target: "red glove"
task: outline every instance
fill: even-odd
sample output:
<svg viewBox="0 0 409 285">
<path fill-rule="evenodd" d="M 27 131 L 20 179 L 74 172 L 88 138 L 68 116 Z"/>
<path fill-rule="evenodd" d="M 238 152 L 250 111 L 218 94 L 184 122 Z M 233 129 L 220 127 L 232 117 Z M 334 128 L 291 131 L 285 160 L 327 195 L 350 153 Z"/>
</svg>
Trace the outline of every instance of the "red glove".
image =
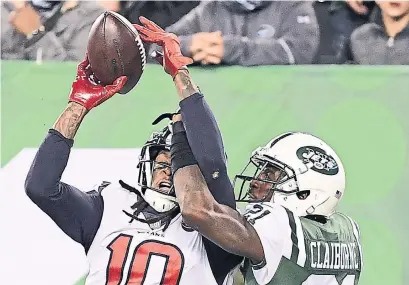
<svg viewBox="0 0 409 285">
<path fill-rule="evenodd" d="M 94 83 L 91 78 L 92 74 L 87 55 L 86 55 L 85 59 L 77 66 L 77 75 L 76 79 L 73 83 L 69 96 L 69 101 L 78 103 L 83 106 L 88 110 L 90 110 L 95 107 L 99 105 L 105 101 L 110 98 L 122 88 L 125 84 L 127 80 L 127 76 L 123 76 L 115 80 L 112 85 L 103 86 L 97 83 Z"/>
<path fill-rule="evenodd" d="M 164 68 L 166 72 L 174 78 L 180 69 L 187 69 L 186 65 L 193 63 L 192 59 L 184 56 L 181 54 L 180 43 L 176 35 L 174 34 L 165 32 L 165 31 L 153 22 L 141 16 L 139 19 L 144 26 L 134 24 L 134 27 L 140 32 L 140 36 L 142 40 L 148 43 L 155 43 L 163 48 L 163 54 L 159 52 L 155 52 L 153 56 Z"/>
</svg>

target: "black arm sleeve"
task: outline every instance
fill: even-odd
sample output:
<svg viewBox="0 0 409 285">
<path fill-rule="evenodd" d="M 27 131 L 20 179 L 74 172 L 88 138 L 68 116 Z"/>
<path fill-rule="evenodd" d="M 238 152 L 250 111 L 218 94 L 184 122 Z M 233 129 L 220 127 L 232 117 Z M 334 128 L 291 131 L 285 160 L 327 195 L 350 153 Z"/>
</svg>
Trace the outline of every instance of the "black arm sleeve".
<svg viewBox="0 0 409 285">
<path fill-rule="evenodd" d="M 74 187 L 59 181 L 67 164 L 73 141 L 64 137 L 55 130 L 50 130 L 47 136 L 39 149 L 28 173 L 25 184 L 25 189 L 29 198 L 43 211 L 69 236 L 74 240 L 82 244 L 87 252 L 99 227 L 102 218 L 103 208 L 103 200 L 101 195 L 95 191 L 85 193 Z"/>
<path fill-rule="evenodd" d="M 182 117 L 190 147 L 196 159 L 210 191 L 218 203 L 230 206 L 231 208 L 235 209 L 235 203 L 234 190 L 227 173 L 226 158 L 221 134 L 214 116 L 202 94 L 197 93 L 181 101 L 180 105 Z M 204 244 L 212 271 L 218 284 L 222 284 L 227 274 L 243 260 L 243 258 L 227 252 L 206 238 L 203 239 Z"/>
<path fill-rule="evenodd" d="M 217 202 L 235 208 L 235 203 L 234 190 L 227 173 L 226 158 L 221 134 L 214 116 L 202 94 L 197 93 L 181 101 L 180 104 L 182 118 L 186 131 L 190 147 L 196 159 L 210 191 Z"/>
</svg>

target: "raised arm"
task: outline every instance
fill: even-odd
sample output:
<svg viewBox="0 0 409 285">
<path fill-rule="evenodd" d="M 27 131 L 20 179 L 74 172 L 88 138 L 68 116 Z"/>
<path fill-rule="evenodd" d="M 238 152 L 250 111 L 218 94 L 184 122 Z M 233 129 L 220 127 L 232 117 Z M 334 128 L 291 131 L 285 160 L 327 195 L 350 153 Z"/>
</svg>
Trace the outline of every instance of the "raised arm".
<svg viewBox="0 0 409 285">
<path fill-rule="evenodd" d="M 174 79 L 175 85 L 178 91 L 180 99 L 180 109 L 189 144 L 196 159 L 210 191 L 217 202 L 235 208 L 235 200 L 233 187 L 228 176 L 226 162 L 226 157 L 221 134 L 215 118 L 203 95 L 197 91 L 197 88 L 187 71 L 181 70 Z"/>
<path fill-rule="evenodd" d="M 145 42 L 160 44 L 163 48 L 165 54 L 157 54 L 157 59 L 164 67 L 167 73 L 171 75 L 173 79 L 180 99 L 180 103 L 182 118 L 190 146 L 212 194 L 218 202 L 229 206 L 235 209 L 235 201 L 233 188 L 230 182 L 227 171 L 225 153 L 222 138 L 215 118 L 203 96 L 191 78 L 187 69 L 186 65 L 193 62 L 190 58 L 184 57 L 181 53 L 179 40 L 174 34 L 168 33 L 146 18 L 141 17 L 140 20 L 144 26 L 134 25 L 137 30 L 141 33 L 141 37 Z"/>
<path fill-rule="evenodd" d="M 144 18 L 140 19 L 144 26 L 135 25 L 144 41 L 162 46 L 164 54 L 156 53 L 156 60 L 163 65 L 166 72 L 173 78 L 180 100 L 181 113 L 184 122 L 179 121 L 174 124 L 172 140 L 172 170 L 175 162 L 179 160 L 177 168 L 196 163 L 205 174 L 206 182 L 210 189 L 209 195 L 214 197 L 218 202 L 227 205 L 231 208 L 235 208 L 234 192 L 227 173 L 226 160 L 221 135 L 214 117 L 198 88 L 191 79 L 186 66 L 193 62 L 191 58 L 184 57 L 181 53 L 179 39 L 173 34 L 167 33 L 155 24 Z M 230 254 L 209 240 L 204 238 L 204 244 L 212 271 L 218 283 L 222 283 L 228 273 L 241 262 L 242 257 Z M 182 214 L 186 212 L 182 209 Z"/>
<path fill-rule="evenodd" d="M 60 181 L 67 164 L 74 137 L 83 119 L 89 110 L 109 98 L 122 87 L 126 80 L 123 78 L 114 85 L 105 87 L 94 85 L 89 81 L 87 72 L 88 61 L 84 60 L 78 67 L 77 78 L 73 84 L 70 95 L 70 102 L 58 119 L 40 147 L 32 164 L 26 179 L 25 190 L 30 199 L 53 220 L 65 233 L 88 249 L 99 226 L 103 210 L 102 198 L 97 191 L 85 193 L 74 187 Z"/>
<path fill-rule="evenodd" d="M 225 250 L 232 253 L 249 258 L 256 264 L 264 261 L 264 254 L 263 247 L 256 231 L 250 223 L 235 210 L 216 202 L 209 191 L 203 176 L 197 165 L 190 165 L 178 169 L 174 174 L 174 181 L 176 193 L 182 212 L 183 217 L 188 224 Z"/>
</svg>

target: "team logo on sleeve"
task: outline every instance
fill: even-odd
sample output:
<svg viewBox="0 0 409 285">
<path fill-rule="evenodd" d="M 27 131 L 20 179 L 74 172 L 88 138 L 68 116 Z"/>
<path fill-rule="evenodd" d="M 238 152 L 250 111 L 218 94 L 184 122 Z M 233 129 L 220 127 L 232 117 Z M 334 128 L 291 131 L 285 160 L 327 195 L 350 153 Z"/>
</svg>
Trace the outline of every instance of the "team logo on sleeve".
<svg viewBox="0 0 409 285">
<path fill-rule="evenodd" d="M 332 156 L 327 154 L 324 150 L 318 147 L 310 146 L 306 146 L 298 149 L 296 153 L 298 158 L 312 170 L 325 175 L 336 175 L 339 170 L 338 166 L 335 160 Z"/>
</svg>

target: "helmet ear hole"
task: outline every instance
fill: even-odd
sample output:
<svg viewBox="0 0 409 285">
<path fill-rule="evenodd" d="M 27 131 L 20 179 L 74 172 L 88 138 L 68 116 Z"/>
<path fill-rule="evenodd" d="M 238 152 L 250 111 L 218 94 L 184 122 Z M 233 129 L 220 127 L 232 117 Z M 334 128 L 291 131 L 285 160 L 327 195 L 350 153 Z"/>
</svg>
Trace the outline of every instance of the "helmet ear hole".
<svg viewBox="0 0 409 285">
<path fill-rule="evenodd" d="M 298 199 L 303 200 L 305 200 L 310 194 L 310 190 L 302 190 L 304 191 L 300 191 L 296 193 L 296 194 L 298 198 Z"/>
</svg>

